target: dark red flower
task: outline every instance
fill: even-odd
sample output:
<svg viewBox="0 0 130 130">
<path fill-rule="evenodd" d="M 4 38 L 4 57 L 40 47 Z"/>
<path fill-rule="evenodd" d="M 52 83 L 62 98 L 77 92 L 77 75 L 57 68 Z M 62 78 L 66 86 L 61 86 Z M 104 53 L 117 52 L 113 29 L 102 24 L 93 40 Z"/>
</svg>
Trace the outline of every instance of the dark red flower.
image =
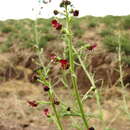
<svg viewBox="0 0 130 130">
<path fill-rule="evenodd" d="M 71 111 L 71 108 L 69 107 L 68 106 L 67 111 Z"/>
<path fill-rule="evenodd" d="M 61 30 L 62 28 L 62 24 L 58 23 L 56 27 L 56 30 Z"/>
<path fill-rule="evenodd" d="M 52 24 L 53 27 L 55 27 L 58 22 L 57 20 L 52 20 L 51 24 Z"/>
<path fill-rule="evenodd" d="M 79 10 L 75 10 L 74 12 L 73 10 L 73 16 L 78 16 L 79 14 Z"/>
<path fill-rule="evenodd" d="M 58 61 L 61 63 L 61 67 L 64 69 L 68 69 L 69 68 L 69 64 L 68 60 L 66 60 L 62 59 Z"/>
<path fill-rule="evenodd" d="M 43 87 L 44 91 L 47 91 L 45 92 L 49 91 L 50 88 L 48 86 L 45 86 Z"/>
<path fill-rule="evenodd" d="M 91 127 L 87 130 L 95 130 L 93 129 L 95 128 Z"/>
<path fill-rule="evenodd" d="M 38 105 L 39 104 L 35 101 L 27 101 L 29 105 L 33 107 L 37 107 Z"/>
<path fill-rule="evenodd" d="M 86 49 L 91 50 L 92 50 L 97 47 L 97 44 L 92 44 L 94 45 L 91 45 Z"/>
<path fill-rule="evenodd" d="M 61 30 L 62 26 L 63 25 L 57 22 L 59 21 L 55 20 L 51 20 L 53 21 L 51 23 L 53 27 L 57 30 Z"/>
<path fill-rule="evenodd" d="M 48 117 L 49 117 L 49 109 L 47 108 L 46 107 L 43 111 L 44 115 Z"/>
</svg>

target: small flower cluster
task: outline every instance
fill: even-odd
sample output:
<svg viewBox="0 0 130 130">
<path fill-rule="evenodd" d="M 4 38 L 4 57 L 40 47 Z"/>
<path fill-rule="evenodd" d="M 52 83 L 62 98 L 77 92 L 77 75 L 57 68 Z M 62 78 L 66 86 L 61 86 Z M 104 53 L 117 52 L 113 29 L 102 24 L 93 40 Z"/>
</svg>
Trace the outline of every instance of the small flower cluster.
<svg viewBox="0 0 130 130">
<path fill-rule="evenodd" d="M 50 57 L 52 63 L 60 63 L 61 64 L 61 68 L 64 70 L 69 69 L 69 65 L 70 67 L 69 62 L 69 61 L 65 59 L 60 59 L 54 54 L 53 53 Z"/>
<path fill-rule="evenodd" d="M 32 107 L 36 107 L 40 104 L 34 100 L 32 101 L 27 101 L 28 104 Z M 47 108 L 43 109 L 43 114 L 48 117 L 50 117 L 49 114 L 49 110 L 50 109 Z"/>
<path fill-rule="evenodd" d="M 73 14 L 73 16 L 78 16 L 79 14 L 79 10 L 74 10 L 72 7 L 73 6 L 70 1 L 66 0 L 63 0 L 60 4 L 61 9 L 62 7 L 65 8 L 68 6 L 71 6 L 71 9 L 69 12 L 71 14 Z M 57 30 L 61 30 L 62 28 L 62 24 L 61 24 L 56 20 L 55 19 L 51 21 L 52 26 Z M 53 11 L 54 15 L 62 14 L 62 15 L 65 13 L 61 13 L 57 10 L 55 10 Z"/>
<path fill-rule="evenodd" d="M 37 107 L 40 103 L 34 100 L 33 101 L 29 101 L 28 99 L 27 103 L 32 107 Z M 49 113 L 49 109 L 48 108 L 44 108 L 46 109 L 43 109 L 43 114 L 48 117 L 50 117 Z M 50 91 L 50 87 L 45 85 L 44 87 L 43 85 L 43 89 L 45 92 L 49 92 Z M 57 105 L 61 104 L 60 103 L 58 100 L 54 99 L 52 101 L 53 104 Z M 39 69 L 38 68 L 38 70 L 39 70 Z"/>
</svg>

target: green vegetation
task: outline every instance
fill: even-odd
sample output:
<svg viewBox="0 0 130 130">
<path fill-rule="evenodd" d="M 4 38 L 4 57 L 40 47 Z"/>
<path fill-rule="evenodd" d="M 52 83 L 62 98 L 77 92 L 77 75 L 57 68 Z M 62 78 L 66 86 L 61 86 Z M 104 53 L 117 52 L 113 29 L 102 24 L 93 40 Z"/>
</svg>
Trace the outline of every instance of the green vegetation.
<svg viewBox="0 0 130 130">
<path fill-rule="evenodd" d="M 81 28 L 81 24 L 80 19 L 74 19 L 72 25 L 72 29 L 74 33 L 74 37 L 81 38 L 85 31 L 85 30 Z"/>
<path fill-rule="evenodd" d="M 120 39 L 122 50 L 126 55 L 130 55 L 130 38 L 128 33 L 127 33 L 130 28 L 130 15 L 126 16 L 113 16 L 109 15 L 104 17 L 99 17 L 87 16 L 79 18 L 74 18 L 72 22 L 72 28 L 74 35 L 74 37 L 79 39 L 79 43 L 77 40 L 78 46 L 82 43 L 83 44 L 85 43 L 80 42 L 85 33 L 85 31 L 89 31 L 89 28 L 92 32 L 91 28 L 93 28 L 93 31 L 97 31 L 101 38 L 99 42 L 103 42 L 103 43 L 108 50 L 111 51 L 115 52 L 117 47 L 118 47 L 118 42 L 119 38 L 117 34 L 120 30 L 121 31 L 121 35 Z M 16 45 L 19 49 L 22 48 L 32 48 L 36 42 L 35 41 L 35 32 L 34 34 L 35 26 L 35 21 L 30 19 L 14 20 L 10 19 L 5 21 L 0 21 L 0 37 L 5 37 L 5 40 L 1 41 L 0 42 L 0 53 L 10 50 L 13 45 L 16 47 Z M 41 19 L 41 18 L 37 20 L 37 27 L 38 35 L 39 47 L 42 48 L 47 46 L 48 42 L 54 42 L 60 39 L 57 35 L 57 31 L 52 30 L 50 21 L 53 19 Z M 64 19 L 60 19 L 61 22 L 64 23 Z"/>
<path fill-rule="evenodd" d="M 129 65 L 130 65 L 130 56 L 124 56 L 123 58 L 122 56 L 122 61 Z"/>
<path fill-rule="evenodd" d="M 110 28 L 106 29 L 101 30 L 101 32 L 99 33 L 102 37 L 109 36 L 113 35 L 113 30 Z"/>
<path fill-rule="evenodd" d="M 87 23 L 88 28 L 96 28 L 94 27 L 98 26 L 98 22 L 97 19 L 91 19 L 88 23 L 88 25 Z"/>
<path fill-rule="evenodd" d="M 104 17 L 101 19 L 102 24 L 103 23 L 108 27 L 110 27 L 114 29 L 118 29 L 119 26 L 118 25 L 121 20 L 122 20 L 122 16 L 116 16 L 108 15 Z"/>
<path fill-rule="evenodd" d="M 119 37 L 120 36 L 115 35 L 110 36 L 106 36 L 103 41 L 104 45 L 108 47 L 107 48 L 111 51 L 116 51 L 116 47 L 117 49 L 119 45 L 119 41 L 121 45 L 121 50 L 124 51 L 125 54 L 130 54 L 130 39 L 129 34 L 122 34 L 120 37 L 120 40 Z"/>
<path fill-rule="evenodd" d="M 11 43 L 8 41 L 5 42 L 5 43 L 0 46 L 0 53 L 9 51 L 10 46 L 11 48 Z"/>
<path fill-rule="evenodd" d="M 130 15 L 126 16 L 123 20 L 122 25 L 124 29 L 130 29 Z"/>
</svg>

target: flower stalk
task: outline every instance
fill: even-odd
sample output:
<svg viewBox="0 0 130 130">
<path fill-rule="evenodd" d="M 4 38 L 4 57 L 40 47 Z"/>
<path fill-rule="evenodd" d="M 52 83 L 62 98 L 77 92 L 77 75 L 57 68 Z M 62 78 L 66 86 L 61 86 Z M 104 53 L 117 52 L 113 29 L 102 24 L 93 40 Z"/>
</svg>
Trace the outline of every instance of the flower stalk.
<svg viewBox="0 0 130 130">
<path fill-rule="evenodd" d="M 70 67 L 71 75 L 72 83 L 75 95 L 77 100 L 81 115 L 83 121 L 85 126 L 86 130 L 88 130 L 89 126 L 88 127 L 88 122 L 87 122 L 83 108 L 83 107 L 80 97 L 78 90 L 77 82 L 77 78 L 75 74 L 74 61 L 74 54 L 72 42 L 72 35 L 70 25 L 70 19 L 69 14 L 67 9 L 67 5 L 65 8 L 66 14 L 66 33 L 67 31 L 66 35 L 67 43 L 69 50 L 69 57 Z"/>
<path fill-rule="evenodd" d="M 59 130 L 63 130 L 63 129 L 60 119 L 59 115 L 56 109 L 56 107 L 54 103 L 54 97 L 52 91 L 51 93 L 51 89 L 48 94 L 49 94 L 50 99 L 52 108 L 56 118 L 56 123 Z"/>
<path fill-rule="evenodd" d="M 52 87 L 48 87 L 48 89 L 47 88 L 47 86 L 44 87 L 44 92 L 46 90 L 48 90 L 48 92 L 48 93 L 51 103 L 52 108 L 55 116 L 56 120 L 55 119 L 58 128 L 59 130 L 63 130 L 62 123 L 61 123 L 59 115 L 56 109 L 56 107 L 54 103 L 54 96 L 52 95 L 54 95 L 51 89 L 51 88 Z M 47 72 L 45 66 L 43 64 L 41 57 L 41 52 L 39 46 L 38 34 L 37 25 L 37 18 L 35 21 L 35 27 L 34 25 L 35 33 L 35 37 L 36 45 L 37 53 L 39 60 L 40 63 L 43 68 L 45 74 L 47 74 Z M 48 82 L 45 83 L 48 84 L 50 86 L 51 86 L 50 83 Z M 41 82 L 43 81 L 40 82 L 44 85 L 45 82 Z M 42 79 L 42 75 L 40 75 L 41 80 Z"/>
</svg>

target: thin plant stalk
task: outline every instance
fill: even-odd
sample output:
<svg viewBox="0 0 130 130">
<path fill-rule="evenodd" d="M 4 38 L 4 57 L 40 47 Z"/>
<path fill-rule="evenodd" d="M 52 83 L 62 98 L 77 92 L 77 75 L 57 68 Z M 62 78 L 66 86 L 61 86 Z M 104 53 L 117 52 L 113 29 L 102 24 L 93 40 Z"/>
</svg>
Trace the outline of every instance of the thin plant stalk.
<svg viewBox="0 0 130 130">
<path fill-rule="evenodd" d="M 103 113 L 101 107 L 100 98 L 98 90 L 96 88 L 95 82 L 93 78 L 88 71 L 85 66 L 85 65 L 82 60 L 80 56 L 79 54 L 78 56 L 78 53 L 74 47 L 73 48 L 74 52 L 76 53 L 82 67 L 86 75 L 90 81 L 92 86 L 90 89 L 91 90 L 95 90 L 96 99 L 97 103 L 100 113 L 100 118 L 103 122 Z M 82 98 L 85 99 L 85 98 L 86 97 Z M 85 93 L 85 95 L 86 95 L 86 94 Z M 83 100 L 82 99 L 82 101 L 83 101 Z"/>
<path fill-rule="evenodd" d="M 49 96 L 51 101 L 51 105 L 53 110 L 55 114 L 56 119 L 56 123 L 59 130 L 63 130 L 63 129 L 60 119 L 59 115 L 56 109 L 56 107 L 53 101 L 54 99 L 53 94 L 50 90 L 49 92 Z"/>
<path fill-rule="evenodd" d="M 120 37 L 119 35 L 119 43 L 118 56 L 119 67 L 120 79 L 119 80 L 121 84 L 123 91 L 125 88 L 125 86 L 123 80 L 123 75 L 122 64 L 121 51 Z M 123 105 L 125 109 L 125 111 L 128 115 L 129 119 L 130 117 L 129 113 L 126 99 L 126 95 L 124 93 L 122 96 L 123 100 L 123 104 L 125 105 Z"/>
<path fill-rule="evenodd" d="M 78 90 L 77 82 L 77 78 L 75 74 L 74 65 L 74 60 L 72 42 L 72 35 L 70 29 L 69 22 L 70 24 L 69 18 L 69 14 L 67 9 L 67 5 L 66 8 L 66 27 L 67 35 L 66 33 L 67 42 L 69 49 L 69 53 L 70 67 L 71 75 L 72 83 L 75 94 L 78 104 L 81 114 L 82 119 L 84 123 L 86 130 L 88 130 L 89 126 L 88 127 L 88 122 L 87 122 L 83 108 L 83 107 L 80 97 Z"/>
<path fill-rule="evenodd" d="M 46 70 L 44 65 L 43 64 L 41 57 L 41 50 L 39 48 L 39 42 L 38 35 L 37 24 L 37 20 L 36 18 L 34 28 L 35 32 L 34 30 L 35 34 L 35 36 L 36 46 L 35 46 L 37 50 L 37 54 L 39 59 L 39 61 L 42 66 L 44 70 L 45 75 L 46 74 Z M 51 105 L 54 113 L 55 113 L 56 121 L 55 119 L 58 128 L 59 130 L 63 130 L 63 129 L 60 119 L 59 115 L 57 111 L 54 103 L 53 100 L 54 96 L 53 98 L 53 92 L 49 91 L 49 96 L 51 101 Z"/>
</svg>

